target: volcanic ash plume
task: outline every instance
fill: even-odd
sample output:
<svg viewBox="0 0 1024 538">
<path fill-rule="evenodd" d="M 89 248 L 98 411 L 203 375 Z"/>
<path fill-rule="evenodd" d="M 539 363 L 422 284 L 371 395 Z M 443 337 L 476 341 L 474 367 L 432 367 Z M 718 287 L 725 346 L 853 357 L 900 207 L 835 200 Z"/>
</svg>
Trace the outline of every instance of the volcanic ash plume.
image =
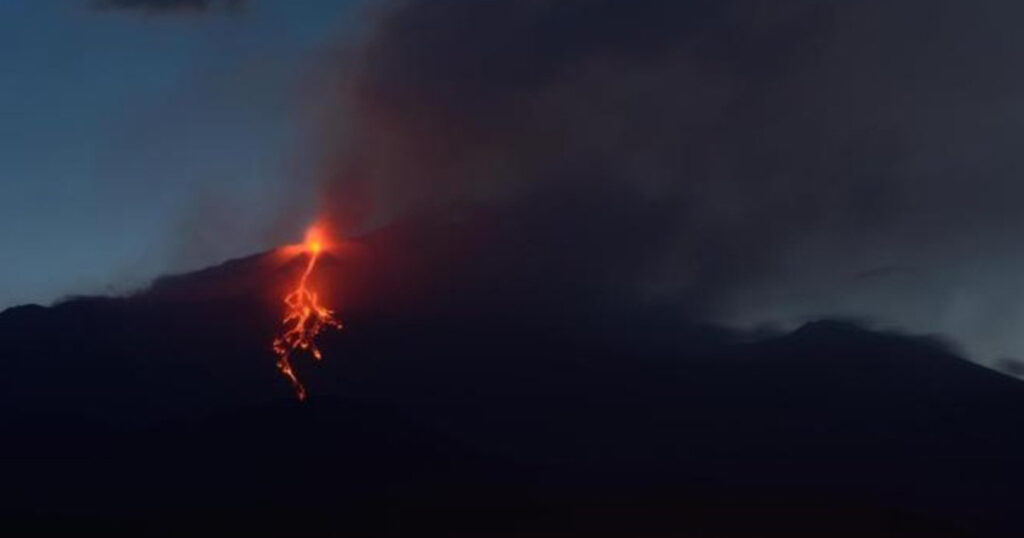
<svg viewBox="0 0 1024 538">
<path fill-rule="evenodd" d="M 359 233 L 403 220 L 409 233 L 392 232 L 393 257 L 420 256 L 420 264 L 390 263 L 422 278 L 421 288 L 445 301 L 477 302 L 489 311 L 510 312 L 509 303 L 560 316 L 568 308 L 609 313 L 631 306 L 672 309 L 673 317 L 746 324 L 830 316 L 874 319 L 914 331 L 947 333 L 980 355 L 1024 351 L 1019 328 L 1024 319 L 1019 229 L 1024 231 L 1018 141 L 1022 130 L 1018 104 L 1024 81 L 1020 70 L 1007 69 L 1005 59 L 1024 55 L 1024 39 L 1004 3 L 911 0 L 854 2 L 713 0 L 603 0 L 515 1 L 405 0 L 391 3 L 342 65 L 331 66 L 343 86 L 331 96 L 335 114 L 321 114 L 328 123 L 325 212 L 344 216 L 343 229 Z"/>
</svg>

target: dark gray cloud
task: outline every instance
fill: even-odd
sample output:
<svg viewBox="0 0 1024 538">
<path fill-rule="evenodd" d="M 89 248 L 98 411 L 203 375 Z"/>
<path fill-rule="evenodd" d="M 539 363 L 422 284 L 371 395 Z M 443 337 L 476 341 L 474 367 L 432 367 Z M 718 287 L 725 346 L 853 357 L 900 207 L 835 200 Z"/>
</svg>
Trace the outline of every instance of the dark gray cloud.
<svg viewBox="0 0 1024 538">
<path fill-rule="evenodd" d="M 506 1 L 415 0 L 393 3 L 344 63 L 334 115 L 326 191 L 330 214 L 348 230 L 369 229 L 414 215 L 422 223 L 473 215 L 459 225 L 497 230 L 492 244 L 456 250 L 450 244 L 437 250 L 462 261 L 444 271 L 516 295 L 600 297 L 674 304 L 688 316 L 744 322 L 825 314 L 849 314 L 969 336 L 996 307 L 990 300 L 1014 286 L 1013 267 L 1024 268 L 1024 258 L 1004 254 L 1024 237 L 1024 215 L 1016 208 L 1024 192 L 1016 143 L 1022 133 L 1024 74 L 1013 67 L 1024 55 L 1024 40 L 1013 23 L 1020 9 L 1002 2 L 915 2 L 727 1 L 612 0 Z M 1024 314 L 1000 305 L 1002 320 Z"/>
<path fill-rule="evenodd" d="M 94 5 L 99 9 L 111 9 L 140 10 L 157 12 L 168 11 L 204 11 L 217 5 L 222 5 L 231 10 L 239 9 L 243 7 L 245 0 L 95 0 Z"/>
</svg>

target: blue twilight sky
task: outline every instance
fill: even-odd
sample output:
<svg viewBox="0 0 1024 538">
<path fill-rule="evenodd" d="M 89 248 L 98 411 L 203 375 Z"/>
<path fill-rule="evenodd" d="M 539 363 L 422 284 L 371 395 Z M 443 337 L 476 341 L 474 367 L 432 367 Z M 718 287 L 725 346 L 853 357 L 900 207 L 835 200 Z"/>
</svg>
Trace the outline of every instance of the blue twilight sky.
<svg viewBox="0 0 1024 538">
<path fill-rule="evenodd" d="M 352 17 L 354 0 L 271 0 L 252 3 L 235 15 L 216 7 L 203 14 L 94 10 L 88 0 L 0 0 L 0 308 L 27 302 L 48 303 L 65 295 L 127 291 L 163 273 L 198 267 L 267 248 L 291 231 L 280 215 L 292 214 L 296 223 L 313 211 L 312 196 L 287 179 L 314 166 L 303 154 L 300 124 L 308 115 L 303 96 L 317 92 L 316 64 L 324 60 Z"/>
</svg>

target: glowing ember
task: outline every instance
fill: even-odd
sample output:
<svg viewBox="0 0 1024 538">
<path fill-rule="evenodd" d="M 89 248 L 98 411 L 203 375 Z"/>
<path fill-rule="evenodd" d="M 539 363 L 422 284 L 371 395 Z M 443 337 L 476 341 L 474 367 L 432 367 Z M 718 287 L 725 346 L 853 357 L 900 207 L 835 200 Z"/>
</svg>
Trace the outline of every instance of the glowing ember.
<svg viewBox="0 0 1024 538">
<path fill-rule="evenodd" d="M 326 328 L 342 329 L 342 324 L 335 319 L 332 311 L 320 304 L 317 293 L 310 288 L 308 281 L 326 244 L 325 236 L 319 228 L 315 226 L 308 230 L 305 241 L 301 248 L 303 253 L 308 256 L 307 266 L 296 287 L 284 298 L 285 310 L 283 321 L 283 331 L 273 342 L 273 351 L 278 356 L 277 367 L 291 382 L 300 401 L 305 399 L 307 391 L 294 372 L 291 359 L 296 352 L 303 351 L 309 352 L 317 361 L 322 360 L 322 355 L 315 342 L 317 335 Z"/>
</svg>

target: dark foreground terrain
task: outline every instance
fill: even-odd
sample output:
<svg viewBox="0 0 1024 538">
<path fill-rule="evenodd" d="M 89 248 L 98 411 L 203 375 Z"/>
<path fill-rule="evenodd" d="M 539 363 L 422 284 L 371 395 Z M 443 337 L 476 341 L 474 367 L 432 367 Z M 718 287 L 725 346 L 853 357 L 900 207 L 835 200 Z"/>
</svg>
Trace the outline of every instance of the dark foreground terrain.
<svg viewBox="0 0 1024 538">
<path fill-rule="evenodd" d="M 324 338 L 325 362 L 296 361 L 312 397 L 300 405 L 274 367 L 268 343 L 276 328 L 276 303 L 245 291 L 254 260 L 165 281 L 131 299 L 75 299 L 51 308 L 21 307 L 0 313 L 0 419 L 3 428 L 1 525 L 7 536 L 83 535 L 170 536 L 1021 536 L 1024 525 L 1018 514 L 1024 486 L 1024 384 L 956 357 L 931 342 L 872 332 L 838 322 L 812 323 L 791 334 L 750 340 L 713 328 L 666 323 L 637 314 L 552 321 L 560 316 L 487 313 L 433 317 L 411 313 L 346 312 L 346 329 Z M 196 284 L 226 277 L 239 286 L 229 294 L 208 293 Z"/>
</svg>

